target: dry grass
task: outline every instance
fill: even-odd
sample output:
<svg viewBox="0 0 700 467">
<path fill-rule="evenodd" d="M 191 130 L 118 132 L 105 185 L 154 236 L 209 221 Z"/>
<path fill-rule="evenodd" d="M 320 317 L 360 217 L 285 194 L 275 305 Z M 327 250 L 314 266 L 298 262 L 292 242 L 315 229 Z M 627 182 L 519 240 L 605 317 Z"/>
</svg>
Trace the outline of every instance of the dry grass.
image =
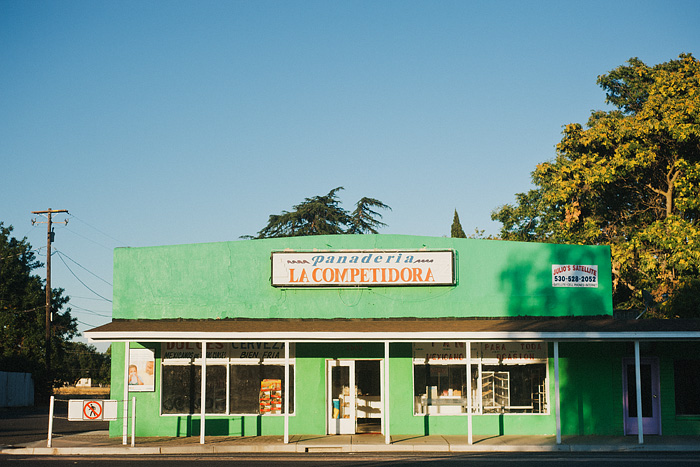
<svg viewBox="0 0 700 467">
<path fill-rule="evenodd" d="M 74 395 L 79 394 L 88 395 L 92 395 L 109 396 L 110 392 L 110 387 L 62 387 L 60 388 L 54 388 L 54 395 Z"/>
</svg>

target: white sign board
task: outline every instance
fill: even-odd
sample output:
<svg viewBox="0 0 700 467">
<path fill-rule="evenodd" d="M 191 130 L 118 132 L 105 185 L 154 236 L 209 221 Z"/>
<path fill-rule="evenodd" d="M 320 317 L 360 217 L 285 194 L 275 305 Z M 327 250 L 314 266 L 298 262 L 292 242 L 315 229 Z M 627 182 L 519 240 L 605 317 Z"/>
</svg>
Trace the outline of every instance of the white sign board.
<svg viewBox="0 0 700 467">
<path fill-rule="evenodd" d="M 346 250 L 348 251 L 318 252 L 272 252 L 272 285 L 278 287 L 308 287 L 325 286 L 346 287 L 369 286 L 420 286 L 455 285 L 454 251 L 379 250 L 365 251 Z"/>
<path fill-rule="evenodd" d="M 155 385 L 155 357 L 153 349 L 129 349 L 129 356 L 128 379 L 128 387 L 130 392 L 147 392 L 154 391 Z"/>
<path fill-rule="evenodd" d="M 598 265 L 555 265 L 552 265 L 552 287 L 577 287 L 598 288 Z"/>
<path fill-rule="evenodd" d="M 71 399 L 68 404 L 68 421 L 104 421 L 117 420 L 117 411 L 118 400 L 93 400 Z"/>
</svg>

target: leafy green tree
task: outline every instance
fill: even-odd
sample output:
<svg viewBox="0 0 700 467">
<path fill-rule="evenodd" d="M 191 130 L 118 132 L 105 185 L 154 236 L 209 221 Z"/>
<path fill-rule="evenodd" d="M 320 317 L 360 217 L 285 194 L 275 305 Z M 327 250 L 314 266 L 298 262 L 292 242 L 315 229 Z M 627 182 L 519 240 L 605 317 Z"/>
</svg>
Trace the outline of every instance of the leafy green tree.
<svg viewBox="0 0 700 467">
<path fill-rule="evenodd" d="M 700 271 L 700 63 L 691 54 L 681 54 L 678 59 L 651 67 L 636 58 L 597 79 L 606 94 L 606 102 L 617 108 L 610 111 L 593 111 L 586 126 L 575 123 L 565 127 L 555 160 L 539 164 L 531 175 L 536 189 L 516 195 L 517 203 L 500 207 L 492 213 L 492 218 L 502 223 L 501 238 L 513 240 L 584 244 L 606 244 L 611 246 L 614 284 L 614 306 L 620 309 L 643 308 L 642 291 L 647 290 L 657 303 L 665 302 L 654 309 L 652 316 L 700 316 L 696 279 Z"/>
<path fill-rule="evenodd" d="M 6 227 L 0 221 L 0 369 L 6 371 L 33 372 L 36 388 L 40 391 L 60 380 L 60 372 L 48 376 L 45 371 L 45 285 L 43 280 L 32 271 L 43 266 L 36 258 L 34 251 L 26 239 L 19 240 L 11 236 L 12 226 Z M 64 346 L 77 332 L 77 324 L 70 314 L 70 308 L 62 314 L 60 311 L 69 299 L 63 295 L 63 289 L 52 289 L 52 315 L 51 358 L 52 362 L 59 362 L 63 357 Z M 47 395 L 39 393 L 41 397 Z"/>
<path fill-rule="evenodd" d="M 325 195 L 307 198 L 301 203 L 293 206 L 293 211 L 270 215 L 267 225 L 254 236 L 246 236 L 242 238 L 253 238 L 257 239 L 298 236 L 321 235 L 377 233 L 377 229 L 386 225 L 377 218 L 383 217 L 375 209 L 391 209 L 379 200 L 365 197 L 357 202 L 355 210 L 351 213 L 342 208 L 337 193 L 344 188 L 338 186 Z"/>
<path fill-rule="evenodd" d="M 451 228 L 451 238 L 467 238 L 465 233 L 461 225 L 457 211 L 456 212 L 456 208 L 454 212 L 453 222 Z"/>
<path fill-rule="evenodd" d="M 91 378 L 93 384 L 104 385 L 110 383 L 110 353 L 100 353 L 94 346 L 79 342 L 65 342 L 63 352 L 64 356 L 57 371 L 61 374 L 66 382 L 73 384 L 82 378 Z"/>
</svg>

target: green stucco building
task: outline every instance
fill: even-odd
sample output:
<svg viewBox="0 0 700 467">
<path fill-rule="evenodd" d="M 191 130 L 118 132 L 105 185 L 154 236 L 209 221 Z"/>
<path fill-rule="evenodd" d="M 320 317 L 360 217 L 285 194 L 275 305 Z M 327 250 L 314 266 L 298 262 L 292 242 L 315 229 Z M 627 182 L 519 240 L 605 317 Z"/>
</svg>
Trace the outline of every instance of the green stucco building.
<svg viewBox="0 0 700 467">
<path fill-rule="evenodd" d="M 621 320 L 613 318 L 610 252 L 608 247 L 542 244 L 483 240 L 389 235 L 339 235 L 116 249 L 114 256 L 113 322 L 85 333 L 94 341 L 112 341 L 112 396 L 129 412 L 135 399 L 137 436 L 199 436 L 208 435 L 247 436 L 305 434 L 383 433 L 389 443 L 392 435 L 462 434 L 466 436 L 519 434 L 584 435 L 643 435 L 700 433 L 700 326 L 694 321 Z M 125 433 L 122 419 L 111 423 L 113 437 Z"/>
</svg>

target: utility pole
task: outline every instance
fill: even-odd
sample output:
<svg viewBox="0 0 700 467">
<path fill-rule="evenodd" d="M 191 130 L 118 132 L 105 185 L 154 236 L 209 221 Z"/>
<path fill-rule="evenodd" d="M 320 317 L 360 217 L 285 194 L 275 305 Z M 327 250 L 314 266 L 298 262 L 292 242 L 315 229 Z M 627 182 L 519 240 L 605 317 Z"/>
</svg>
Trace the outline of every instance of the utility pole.
<svg viewBox="0 0 700 467">
<path fill-rule="evenodd" d="M 45 329 L 45 355 L 46 373 L 49 389 L 52 389 L 53 381 L 51 377 L 51 323 L 51 244 L 54 240 L 54 232 L 52 226 L 52 214 L 57 213 L 68 213 L 68 210 L 54 210 L 50 208 L 45 211 L 33 211 L 32 214 L 47 214 L 47 222 L 38 222 L 32 219 L 32 225 L 36 224 L 47 223 L 47 248 L 46 271 L 46 306 Z M 62 223 L 67 224 L 69 220 L 66 220 Z"/>
</svg>

